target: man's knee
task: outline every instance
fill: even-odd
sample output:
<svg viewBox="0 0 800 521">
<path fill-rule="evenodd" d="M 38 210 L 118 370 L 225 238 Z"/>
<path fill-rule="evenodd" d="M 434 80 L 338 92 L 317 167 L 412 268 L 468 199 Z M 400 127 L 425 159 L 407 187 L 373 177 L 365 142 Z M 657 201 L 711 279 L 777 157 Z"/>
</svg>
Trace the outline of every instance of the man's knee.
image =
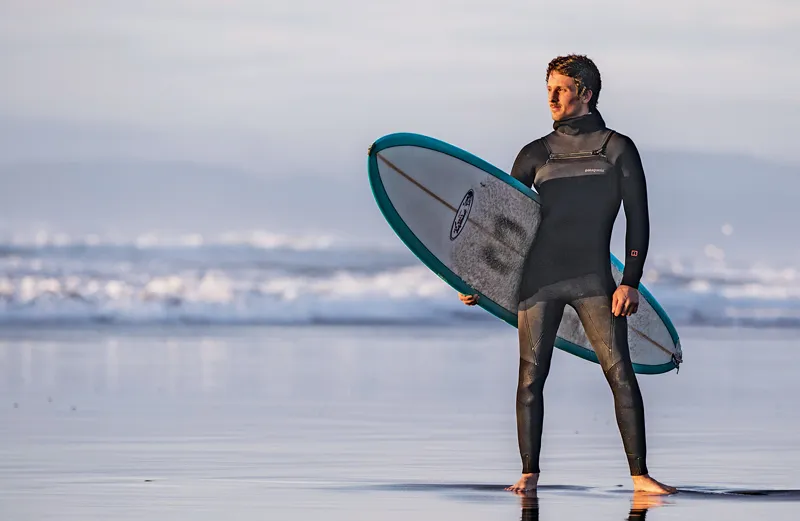
<svg viewBox="0 0 800 521">
<path fill-rule="evenodd" d="M 518 404 L 528 407 L 540 400 L 543 392 L 544 380 L 546 379 L 546 375 L 537 364 L 521 359 L 520 360 L 520 371 L 517 395 Z"/>
<path fill-rule="evenodd" d="M 638 384 L 631 363 L 621 359 L 605 371 L 605 375 L 608 382 L 615 397 L 619 400 L 630 401 L 632 406 L 638 400 L 639 392 Z"/>
</svg>

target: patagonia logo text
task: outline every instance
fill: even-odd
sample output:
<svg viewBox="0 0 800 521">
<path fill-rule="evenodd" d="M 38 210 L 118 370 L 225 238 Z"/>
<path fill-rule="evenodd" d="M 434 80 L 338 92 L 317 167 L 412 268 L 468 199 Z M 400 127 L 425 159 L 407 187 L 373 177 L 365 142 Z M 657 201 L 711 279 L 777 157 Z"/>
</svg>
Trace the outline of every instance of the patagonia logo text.
<svg viewBox="0 0 800 521">
<path fill-rule="evenodd" d="M 586 168 L 585 171 L 585 173 L 601 173 L 605 172 L 605 169 L 599 168 Z"/>
</svg>

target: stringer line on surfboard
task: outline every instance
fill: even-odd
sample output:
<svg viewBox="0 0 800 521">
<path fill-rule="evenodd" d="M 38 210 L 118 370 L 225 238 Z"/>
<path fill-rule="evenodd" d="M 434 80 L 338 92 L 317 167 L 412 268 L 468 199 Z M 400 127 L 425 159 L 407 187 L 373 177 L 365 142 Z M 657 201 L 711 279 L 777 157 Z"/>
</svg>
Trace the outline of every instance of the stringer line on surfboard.
<svg viewBox="0 0 800 521">
<path fill-rule="evenodd" d="M 643 332 L 631 326 L 630 325 L 630 329 L 651 343 L 665 352 L 670 355 L 674 355 L 674 353 L 668 349 L 651 338 Z"/>
<path fill-rule="evenodd" d="M 379 153 L 375 155 L 396 172 L 430 196 L 442 204 L 455 213 L 457 213 L 458 210 L 437 195 L 429 189 L 417 181 Z M 506 243 L 499 238 L 485 227 L 474 220 L 470 221 L 473 224 L 484 233 L 502 244 L 522 257 L 525 255 L 519 251 L 513 246 Z"/>
</svg>

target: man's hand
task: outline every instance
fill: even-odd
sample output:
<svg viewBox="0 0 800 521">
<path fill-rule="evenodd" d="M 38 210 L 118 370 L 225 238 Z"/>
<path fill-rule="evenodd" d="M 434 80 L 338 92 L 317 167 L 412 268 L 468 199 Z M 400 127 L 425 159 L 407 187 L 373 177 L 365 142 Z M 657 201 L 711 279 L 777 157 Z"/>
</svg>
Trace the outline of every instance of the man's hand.
<svg viewBox="0 0 800 521">
<path fill-rule="evenodd" d="M 637 312 L 639 303 L 639 293 L 637 289 L 626 285 L 620 285 L 615 291 L 612 297 L 612 313 L 616 316 L 629 316 Z"/>
<path fill-rule="evenodd" d="M 465 304 L 471 306 L 477 304 L 478 300 L 478 295 L 467 295 L 460 293 L 459 294 L 459 299 Z"/>
</svg>

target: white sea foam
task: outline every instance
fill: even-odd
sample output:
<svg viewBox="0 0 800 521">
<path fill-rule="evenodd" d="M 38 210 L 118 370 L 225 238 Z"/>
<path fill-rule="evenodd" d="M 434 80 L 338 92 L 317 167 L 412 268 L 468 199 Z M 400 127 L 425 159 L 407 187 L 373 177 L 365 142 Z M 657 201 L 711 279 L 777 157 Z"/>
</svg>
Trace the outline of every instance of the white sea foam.
<svg viewBox="0 0 800 521">
<path fill-rule="evenodd" d="M 8 247 L 38 247 L 97 246 L 101 245 L 114 246 L 134 246 L 140 248 L 169 247 L 200 247 L 206 245 L 247 246 L 263 249 L 284 249 L 305 251 L 329 249 L 337 244 L 337 238 L 329 235 L 295 235 L 274 233 L 262 230 L 249 230 L 210 235 L 195 233 L 174 233 L 159 231 L 152 231 L 130 236 L 109 233 L 104 235 L 98 234 L 72 235 L 61 232 L 54 232 L 43 229 L 25 233 L 17 232 L 0 234 L 0 245 Z"/>
<path fill-rule="evenodd" d="M 210 237 L 193 234 L 172 237 L 146 234 L 129 240 L 91 235 L 79 238 L 41 233 L 28 242 L 11 240 L 0 244 L 0 323 L 156 323 L 197 322 L 227 324 L 254 323 L 366 323 L 381 322 L 408 323 L 497 320 L 486 312 L 460 304 L 454 290 L 426 268 L 408 250 L 349 246 L 327 237 L 292 237 L 264 232 L 243 232 Z M 696 259 L 650 257 L 643 281 L 677 324 L 702 323 L 724 326 L 736 325 L 800 327 L 800 278 L 797 266 L 729 263 L 721 255 L 703 256 Z"/>
</svg>

